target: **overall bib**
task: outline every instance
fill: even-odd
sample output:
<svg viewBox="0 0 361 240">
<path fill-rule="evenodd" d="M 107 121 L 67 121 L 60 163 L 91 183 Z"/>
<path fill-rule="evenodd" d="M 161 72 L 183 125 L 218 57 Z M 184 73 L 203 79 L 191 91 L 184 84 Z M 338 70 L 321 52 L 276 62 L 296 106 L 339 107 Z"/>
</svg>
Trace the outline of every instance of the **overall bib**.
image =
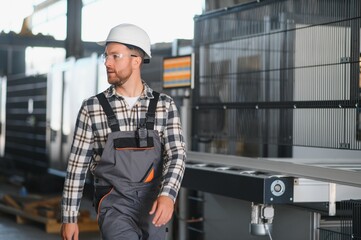
<svg viewBox="0 0 361 240">
<path fill-rule="evenodd" d="M 164 240 L 166 236 L 166 226 L 156 227 L 151 223 L 154 216 L 149 214 L 151 208 L 159 193 L 162 173 L 162 150 L 160 138 L 158 132 L 154 130 L 155 111 L 159 96 L 159 93 L 153 91 L 154 99 L 151 99 L 145 119 L 136 131 L 120 131 L 118 122 L 110 105 L 103 93 L 97 95 L 101 105 L 108 118 L 108 123 L 112 131 L 109 135 L 104 149 L 101 158 L 94 171 L 95 201 L 95 207 L 98 214 L 98 222 L 103 240 Z"/>
</svg>

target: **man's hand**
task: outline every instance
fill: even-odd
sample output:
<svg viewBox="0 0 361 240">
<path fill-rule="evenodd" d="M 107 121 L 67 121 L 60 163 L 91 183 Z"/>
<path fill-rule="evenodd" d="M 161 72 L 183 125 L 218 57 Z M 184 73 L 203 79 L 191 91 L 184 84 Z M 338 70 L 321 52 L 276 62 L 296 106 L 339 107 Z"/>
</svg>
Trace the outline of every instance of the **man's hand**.
<svg viewBox="0 0 361 240">
<path fill-rule="evenodd" d="M 79 235 L 79 231 L 78 224 L 76 223 L 63 223 L 61 229 L 61 236 L 63 240 L 78 240 Z"/>
<path fill-rule="evenodd" d="M 174 209 L 174 203 L 172 199 L 170 197 L 166 196 L 159 196 L 153 204 L 151 211 L 148 213 L 151 214 L 151 215 L 155 213 L 152 223 L 157 227 L 159 227 L 168 223 L 168 222 L 172 217 Z"/>
</svg>

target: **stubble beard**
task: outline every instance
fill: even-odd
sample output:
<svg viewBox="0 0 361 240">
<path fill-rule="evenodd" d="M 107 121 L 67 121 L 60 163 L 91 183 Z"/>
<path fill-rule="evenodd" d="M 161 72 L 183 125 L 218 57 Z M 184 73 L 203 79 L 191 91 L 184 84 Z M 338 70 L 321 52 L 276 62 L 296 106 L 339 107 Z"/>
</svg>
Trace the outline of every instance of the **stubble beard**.
<svg viewBox="0 0 361 240">
<path fill-rule="evenodd" d="M 114 81 L 108 81 L 108 82 L 116 87 L 120 87 L 128 81 L 128 79 L 118 79 Z"/>
<path fill-rule="evenodd" d="M 115 86 L 116 87 L 120 87 L 126 83 L 129 79 L 130 76 L 121 76 L 118 71 L 115 75 L 115 77 L 112 77 L 108 75 L 108 83 Z"/>
</svg>

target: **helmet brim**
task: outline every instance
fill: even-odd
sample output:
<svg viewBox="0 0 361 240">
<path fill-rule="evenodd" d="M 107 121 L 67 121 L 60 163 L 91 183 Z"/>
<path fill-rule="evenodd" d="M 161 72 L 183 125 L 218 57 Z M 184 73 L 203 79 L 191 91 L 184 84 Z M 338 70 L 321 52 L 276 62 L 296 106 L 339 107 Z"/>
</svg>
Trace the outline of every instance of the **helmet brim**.
<svg viewBox="0 0 361 240">
<path fill-rule="evenodd" d="M 99 45 L 102 46 L 106 46 L 106 43 L 108 42 L 104 41 L 95 42 Z"/>
</svg>

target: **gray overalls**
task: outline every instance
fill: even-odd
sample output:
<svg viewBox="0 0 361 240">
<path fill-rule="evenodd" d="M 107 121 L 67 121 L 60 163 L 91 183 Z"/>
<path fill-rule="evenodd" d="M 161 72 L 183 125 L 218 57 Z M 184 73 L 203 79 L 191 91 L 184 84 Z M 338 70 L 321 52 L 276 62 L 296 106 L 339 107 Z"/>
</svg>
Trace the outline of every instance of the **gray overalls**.
<svg viewBox="0 0 361 240">
<path fill-rule="evenodd" d="M 162 149 L 159 134 L 154 129 L 155 111 L 159 96 L 159 93 L 153 91 L 154 99 L 151 99 L 146 116 L 141 122 L 136 131 L 120 131 L 118 122 L 110 105 L 103 93 L 97 95 L 101 105 L 108 118 L 108 124 L 112 130 L 108 137 L 107 141 L 100 160 L 94 171 L 95 197 L 95 205 L 98 215 L 98 222 L 103 240 L 161 240 L 165 239 L 167 230 L 165 226 L 159 227 L 155 227 L 151 222 L 154 216 L 149 214 L 153 203 L 159 194 L 162 171 Z"/>
</svg>

